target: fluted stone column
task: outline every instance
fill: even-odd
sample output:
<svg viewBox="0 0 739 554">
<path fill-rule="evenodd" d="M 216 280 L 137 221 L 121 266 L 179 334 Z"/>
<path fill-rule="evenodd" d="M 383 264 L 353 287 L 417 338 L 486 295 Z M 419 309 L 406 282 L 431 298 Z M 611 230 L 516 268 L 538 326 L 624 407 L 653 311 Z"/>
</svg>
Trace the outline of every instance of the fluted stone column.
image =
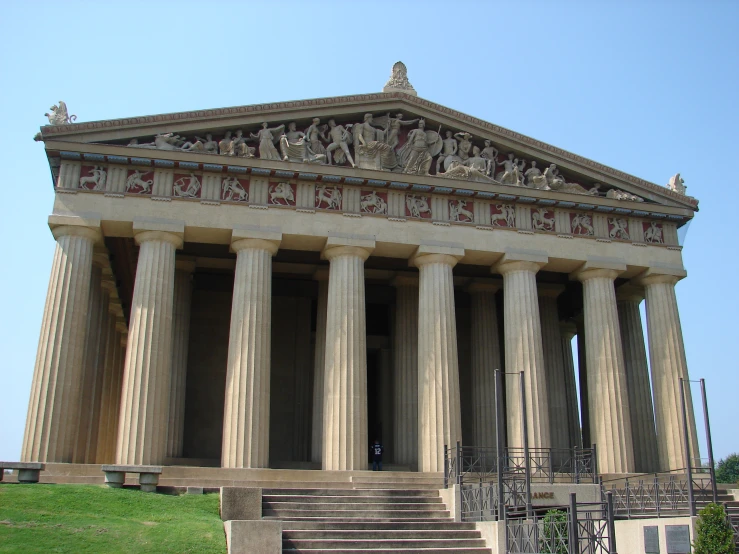
<svg viewBox="0 0 739 554">
<path fill-rule="evenodd" d="M 103 268 L 109 273 L 107 254 L 98 253 L 93 255 L 93 264 L 91 276 L 90 297 L 87 321 L 87 335 L 83 378 L 81 384 L 81 400 L 79 404 L 79 415 L 78 434 L 74 458 L 75 463 L 96 463 L 97 440 L 103 377 L 107 340 L 107 332 L 109 316 L 109 297 L 108 288 L 102 288 Z"/>
<path fill-rule="evenodd" d="M 562 322 L 560 325 L 560 333 L 561 337 L 565 376 L 565 387 L 567 407 L 569 436 L 568 443 L 570 447 L 576 446 L 581 447 L 583 446 L 580 423 L 574 361 L 572 351 L 572 340 L 577 333 L 576 326 L 570 322 Z"/>
<path fill-rule="evenodd" d="M 118 424 L 120 412 L 120 405 L 122 390 L 123 369 L 125 358 L 125 343 L 127 335 L 118 330 L 125 329 L 125 322 L 119 305 L 111 305 L 106 336 L 105 368 L 103 373 L 100 414 L 96 453 L 96 463 L 112 464 L 115 460 Z"/>
<path fill-rule="evenodd" d="M 326 330 L 328 291 L 328 280 L 329 274 L 328 270 L 320 269 L 314 275 L 314 279 L 318 281 L 319 287 L 318 292 L 314 357 L 313 399 L 311 461 L 315 463 L 321 463 L 323 452 L 323 425 L 325 366 Z"/>
<path fill-rule="evenodd" d="M 476 446 L 496 448 L 496 408 L 495 369 L 502 369 L 498 329 L 496 301 L 496 293 L 500 288 L 500 284 L 478 280 L 467 286 L 470 296 L 471 318 L 471 363 L 473 430 L 472 444 Z"/>
<path fill-rule="evenodd" d="M 99 221 L 96 226 L 61 225 L 52 229 L 56 243 L 34 371 L 21 456 L 22 461 L 71 462 L 74 453 L 85 349 L 86 322 L 89 303 L 91 272 L 94 243 L 100 239 Z"/>
<path fill-rule="evenodd" d="M 324 470 L 355 470 L 366 469 L 368 465 L 367 392 L 367 370 L 364 263 L 374 249 L 375 240 L 365 239 L 344 240 L 329 237 L 323 256 L 330 261 L 330 268 L 327 310 L 324 387 L 323 444 L 322 466 Z"/>
<path fill-rule="evenodd" d="M 649 271 L 637 281 L 645 288 L 650 361 L 654 399 L 657 439 L 661 470 L 686 468 L 684 452 L 681 401 L 679 391 L 679 378 L 689 378 L 675 290 L 675 283 L 686 274 L 672 275 Z M 699 457 L 697 435 L 689 384 L 686 383 L 686 399 L 688 411 L 688 429 L 692 459 Z"/>
<path fill-rule="evenodd" d="M 460 248 L 439 248 L 438 252 L 432 248 L 421 246 L 414 259 L 415 266 L 419 268 L 419 303 L 418 342 L 419 362 L 418 385 L 419 391 L 418 424 L 419 445 L 418 462 L 419 471 L 436 472 L 444 470 L 444 445 L 451 446 L 462 440 L 458 358 L 453 276 L 452 269 L 465 252 Z"/>
<path fill-rule="evenodd" d="M 633 286 L 625 285 L 616 290 L 619 322 L 621 333 L 630 410 L 635 463 L 635 471 L 647 473 L 659 471 L 658 449 L 648 365 L 639 305 L 643 297 L 643 289 Z"/>
<path fill-rule="evenodd" d="M 629 403 L 624 362 L 615 295 L 614 280 L 625 267 L 614 264 L 614 268 L 590 267 L 586 265 L 574 275 L 583 283 L 585 328 L 586 332 L 587 379 L 591 438 L 598 448 L 598 468 L 601 473 L 629 473 L 635 470 Z"/>
<path fill-rule="evenodd" d="M 177 259 L 175 265 L 174 297 L 173 304 L 173 331 L 171 365 L 171 377 L 167 445 L 166 456 L 172 458 L 178 458 L 183 456 L 185 412 L 186 384 L 189 340 L 190 318 L 192 295 L 192 274 L 195 269 L 195 261 L 188 259 Z"/>
<path fill-rule="evenodd" d="M 505 348 L 505 372 L 515 374 L 524 372 L 529 447 L 534 448 L 545 448 L 550 446 L 550 427 L 546 377 L 536 279 L 536 273 L 547 260 L 546 256 L 532 255 L 519 259 L 508 255 L 493 269 L 504 276 L 504 326 Z M 508 439 L 508 447 L 523 448 L 523 417 L 518 375 L 506 375 L 506 392 Z"/>
<path fill-rule="evenodd" d="M 395 463 L 416 469 L 418 462 L 418 303 L 419 298 L 418 277 L 414 275 L 404 275 L 395 277 L 393 284 L 396 289 L 396 300 L 393 344 L 394 364 L 394 443 Z"/>
<path fill-rule="evenodd" d="M 166 449 L 171 378 L 172 330 L 175 265 L 175 251 L 182 246 L 184 229 L 182 224 L 159 224 L 149 227 L 134 222 L 134 237 L 139 247 L 139 253 L 130 316 L 116 454 L 117 464 L 138 465 L 163 464 Z"/>
<path fill-rule="evenodd" d="M 226 468 L 253 468 L 268 467 L 269 459 L 270 371 L 271 340 L 272 261 L 281 241 L 281 234 L 270 232 L 257 233 L 234 230 L 232 234 L 231 249 L 237 253 L 229 342 L 223 431 L 222 466 Z"/>
<path fill-rule="evenodd" d="M 582 439 L 584 448 L 590 447 L 593 443 L 590 430 L 590 420 L 587 371 L 586 338 L 584 315 L 582 312 L 575 320 L 577 328 L 578 374 L 579 379 L 580 407 L 582 430 Z"/>
<path fill-rule="evenodd" d="M 557 303 L 557 298 L 564 290 L 563 285 L 540 284 L 538 288 L 540 315 L 548 397 L 550 424 L 550 444 L 552 448 L 567 449 L 571 447 L 570 440 L 570 425 L 568 409 L 565 371 Z"/>
</svg>

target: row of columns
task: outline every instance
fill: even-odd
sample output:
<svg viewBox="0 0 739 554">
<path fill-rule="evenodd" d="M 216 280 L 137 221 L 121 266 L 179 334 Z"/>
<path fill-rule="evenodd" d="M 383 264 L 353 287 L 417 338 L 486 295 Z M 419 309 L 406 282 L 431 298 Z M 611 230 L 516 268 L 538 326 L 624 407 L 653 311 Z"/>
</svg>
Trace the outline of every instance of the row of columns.
<svg viewBox="0 0 739 554">
<path fill-rule="evenodd" d="M 110 436 L 116 435 L 115 462 L 125 464 L 157 464 L 167 456 L 181 457 L 192 263 L 175 261 L 175 251 L 183 246 L 182 224 L 133 224 L 139 255 L 127 336 L 110 298 L 115 285 L 103 276 L 102 263 L 94 264 L 94 246 L 102 241 L 98 225 L 57 225 L 53 230 L 57 243 L 38 350 L 22 456 L 24 460 L 66 461 L 109 461 L 111 454 Z M 599 445 L 599 469 L 605 473 L 634 472 L 639 464 L 673 466 L 682 462 L 678 377 L 688 378 L 674 288 L 679 276 L 646 273 L 638 282 L 646 292 L 657 436 L 650 417 L 652 408 L 636 296 L 623 294 L 617 299 L 614 280 L 626 268 L 585 265 L 572 276 L 583 282 L 585 343 L 584 358 L 590 440 Z M 465 252 L 460 248 L 420 246 L 411 262 L 419 269 L 418 278 L 398 278 L 394 354 L 395 458 L 400 463 L 417 464 L 419 471 L 443 471 L 443 447 L 462 439 L 453 268 Z M 347 470 L 367 467 L 367 380 L 364 263 L 374 249 L 374 240 L 329 237 L 322 255 L 329 261 L 329 272 L 320 279 L 315 365 L 312 458 L 328 470 Z M 573 329 L 558 322 L 556 303 L 561 287 L 537 286 L 536 273 L 548 260 L 540 255 L 507 256 L 492 269 L 503 276 L 505 373 L 523 373 L 529 437 L 531 447 L 570 447 L 579 435 L 573 363 L 569 344 Z M 269 460 L 270 340 L 272 258 L 281 243 L 281 233 L 258 230 L 233 230 L 231 246 L 237 256 L 228 353 L 222 467 L 267 467 Z M 495 284 L 476 282 L 469 287 L 472 303 L 473 443 L 494 446 L 495 401 L 493 370 L 500 367 Z M 523 417 L 518 379 L 506 379 L 508 446 L 522 447 Z M 695 444 L 694 423 L 690 440 Z"/>
</svg>

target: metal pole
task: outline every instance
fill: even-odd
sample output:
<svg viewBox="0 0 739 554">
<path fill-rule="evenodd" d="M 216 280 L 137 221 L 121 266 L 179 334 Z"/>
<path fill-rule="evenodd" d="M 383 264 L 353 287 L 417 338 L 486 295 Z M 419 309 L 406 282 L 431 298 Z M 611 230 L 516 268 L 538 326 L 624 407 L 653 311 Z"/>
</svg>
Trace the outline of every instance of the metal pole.
<svg viewBox="0 0 739 554">
<path fill-rule="evenodd" d="M 449 466 L 448 447 L 445 443 L 444 448 L 444 488 L 446 489 L 448 488 Z"/>
<path fill-rule="evenodd" d="M 614 510 L 613 497 L 610 491 L 606 493 L 607 511 L 607 521 L 609 533 L 609 554 L 617 554 L 617 550 L 615 532 Z"/>
<path fill-rule="evenodd" d="M 568 523 L 569 524 L 568 541 L 568 554 L 579 554 L 578 526 L 577 517 L 577 504 L 576 493 L 570 493 L 570 515 Z"/>
<path fill-rule="evenodd" d="M 592 445 L 591 459 L 592 463 L 593 481 L 596 484 L 598 477 L 598 469 L 597 452 L 596 445 L 594 442 Z"/>
<path fill-rule="evenodd" d="M 682 412 L 684 450 L 684 454 L 686 459 L 686 465 L 688 485 L 688 498 L 690 515 L 695 517 L 696 513 L 694 498 L 692 475 L 692 466 L 689 440 L 687 416 L 687 410 L 685 396 L 685 382 L 683 378 L 679 378 L 679 387 Z"/>
<path fill-rule="evenodd" d="M 457 476 L 457 484 L 461 486 L 462 482 L 462 457 L 461 446 L 460 441 L 457 441 L 456 446 L 456 454 Z"/>
<path fill-rule="evenodd" d="M 524 452 L 525 462 L 524 460 L 525 470 L 526 494 L 526 501 L 527 517 L 532 517 L 533 513 L 531 495 L 531 465 L 530 460 L 528 439 L 527 420 L 526 394 L 524 380 L 524 372 L 520 371 L 520 390 L 521 394 L 523 439 Z"/>
<path fill-rule="evenodd" d="M 573 459 L 574 483 L 579 484 L 580 483 L 579 474 L 579 462 L 577 454 L 578 447 L 575 445 L 573 448 L 573 456 L 572 461 Z"/>
<path fill-rule="evenodd" d="M 496 413 L 496 429 L 497 469 L 498 505 L 497 520 L 500 521 L 504 518 L 500 516 L 504 511 L 504 501 L 503 466 L 504 455 L 503 436 L 503 431 L 502 426 L 504 422 L 502 411 L 502 375 L 500 370 L 496 369 L 495 374 Z"/>
<path fill-rule="evenodd" d="M 700 379 L 701 392 L 702 398 L 704 417 L 709 463 L 709 467 L 712 489 L 713 502 L 718 503 L 717 487 L 716 480 L 712 444 L 712 440 L 708 408 L 704 379 Z"/>
<path fill-rule="evenodd" d="M 554 481 L 553 455 L 551 447 L 549 448 L 548 452 L 549 476 L 549 482 L 551 485 Z"/>
</svg>

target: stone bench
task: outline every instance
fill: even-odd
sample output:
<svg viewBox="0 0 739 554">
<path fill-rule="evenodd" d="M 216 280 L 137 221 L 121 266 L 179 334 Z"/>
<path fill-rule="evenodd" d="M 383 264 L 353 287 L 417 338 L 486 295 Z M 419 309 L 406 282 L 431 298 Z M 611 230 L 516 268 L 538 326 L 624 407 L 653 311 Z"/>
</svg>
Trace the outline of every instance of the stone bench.
<svg viewBox="0 0 739 554">
<path fill-rule="evenodd" d="M 18 483 L 38 483 L 40 472 L 45 469 L 45 464 L 38 462 L 4 462 L 0 461 L 0 481 L 2 481 L 5 469 L 18 470 Z"/>
<path fill-rule="evenodd" d="M 139 474 L 139 479 L 140 489 L 145 492 L 156 492 L 156 488 L 159 480 L 159 476 L 162 472 L 162 466 L 153 466 L 143 465 L 139 466 L 131 465 L 103 465 L 101 468 L 105 475 L 105 483 L 112 488 L 122 488 L 125 481 L 125 473 L 135 473 Z"/>
</svg>

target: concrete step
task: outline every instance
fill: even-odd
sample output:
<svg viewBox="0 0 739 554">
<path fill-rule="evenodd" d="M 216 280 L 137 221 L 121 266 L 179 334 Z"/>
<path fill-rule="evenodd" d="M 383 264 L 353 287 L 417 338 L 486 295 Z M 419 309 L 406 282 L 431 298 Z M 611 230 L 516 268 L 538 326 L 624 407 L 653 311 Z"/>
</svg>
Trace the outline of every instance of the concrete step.
<svg viewBox="0 0 739 554">
<path fill-rule="evenodd" d="M 417 520 L 402 522 L 398 520 L 383 521 L 378 519 L 369 521 L 354 520 L 350 522 L 342 522 L 338 520 L 323 521 L 303 520 L 283 520 L 283 532 L 312 531 L 369 531 L 373 532 L 402 531 L 413 531 L 417 532 L 432 531 L 438 532 L 453 531 L 473 531 L 477 533 L 475 523 L 460 523 L 436 519 L 425 521 Z"/>
<path fill-rule="evenodd" d="M 302 551 L 306 549 L 329 549 L 333 550 L 360 549 L 382 549 L 386 550 L 403 549 L 413 549 L 452 548 L 459 549 L 468 548 L 485 547 L 485 541 L 480 538 L 475 539 L 378 539 L 362 540 L 340 539 L 333 540 L 315 539 L 283 539 L 283 549 L 298 549 Z"/>
<path fill-rule="evenodd" d="M 411 486 L 415 489 L 436 490 L 443 488 L 443 482 L 439 483 L 414 483 L 410 484 L 406 483 L 382 482 L 363 482 L 359 483 L 355 483 L 353 488 L 358 489 L 402 489 L 407 486 Z"/>
<path fill-rule="evenodd" d="M 476 530 L 459 530 L 455 528 L 447 530 L 432 529 L 428 530 L 409 529 L 405 530 L 395 528 L 386 530 L 372 529 L 359 530 L 355 529 L 339 530 L 331 529 L 296 530 L 292 529 L 283 530 L 283 538 L 292 540 L 303 539 L 347 540 L 402 539 L 480 539 L 480 533 Z"/>
<path fill-rule="evenodd" d="M 302 504 L 318 504 L 322 503 L 345 504 L 366 504 L 399 503 L 407 504 L 409 503 L 429 505 L 441 504 L 443 500 L 439 497 L 421 497 L 400 495 L 396 496 L 373 495 L 359 496 L 348 496 L 340 495 L 338 490 L 336 495 L 323 495 L 319 496 L 307 495 L 279 495 L 271 494 L 267 495 L 263 494 L 263 502 L 275 503 L 298 502 Z"/>
<path fill-rule="evenodd" d="M 263 515 L 261 519 L 274 519 L 282 521 L 297 522 L 328 523 L 332 524 L 337 523 L 348 523 L 354 525 L 366 523 L 374 525 L 385 523 L 393 524 L 400 523 L 411 523 L 415 524 L 428 523 L 433 523 L 433 527 L 437 527 L 438 523 L 455 523 L 451 517 L 406 517 L 385 515 L 376 517 L 372 516 L 367 517 L 363 515 L 351 517 L 351 515 L 346 517 L 332 516 L 306 516 L 308 515 L 291 516 Z"/>
<path fill-rule="evenodd" d="M 300 552 L 304 554 L 366 554 L 369 552 L 371 554 L 493 554 L 489 548 L 454 548 L 393 548 L 389 549 L 385 548 L 343 548 L 340 550 L 336 550 L 329 548 L 283 548 L 282 552 Z"/>
<path fill-rule="evenodd" d="M 397 497 L 440 498 L 437 490 L 432 491 L 426 490 L 386 489 L 336 489 L 322 488 L 312 489 L 306 488 L 294 489 L 281 488 L 277 489 L 263 489 L 263 496 L 284 495 L 304 496 L 303 495 L 316 497 L 320 496 L 363 497 Z"/>
<path fill-rule="evenodd" d="M 357 518 L 368 519 L 379 518 L 383 519 L 402 518 L 422 518 L 426 519 L 441 518 L 450 518 L 450 513 L 446 510 L 440 510 L 436 511 L 428 510 L 408 510 L 380 509 L 376 510 L 366 509 L 350 509 L 340 510 L 330 509 L 326 510 L 314 509 L 293 509 L 271 508 L 263 508 L 263 516 L 273 516 L 279 518 L 299 518 L 303 517 L 328 518 Z"/>
<path fill-rule="evenodd" d="M 339 502 L 327 501 L 315 503 L 309 503 L 298 501 L 291 502 L 287 501 L 282 501 L 274 502 L 267 500 L 262 501 L 263 510 L 302 510 L 325 511 L 359 511 L 363 510 L 380 511 L 404 511 L 425 512 L 446 511 L 445 505 L 441 502 L 434 504 L 428 503 L 382 502 L 377 502 L 359 503 L 355 500 L 351 502 Z"/>
</svg>

